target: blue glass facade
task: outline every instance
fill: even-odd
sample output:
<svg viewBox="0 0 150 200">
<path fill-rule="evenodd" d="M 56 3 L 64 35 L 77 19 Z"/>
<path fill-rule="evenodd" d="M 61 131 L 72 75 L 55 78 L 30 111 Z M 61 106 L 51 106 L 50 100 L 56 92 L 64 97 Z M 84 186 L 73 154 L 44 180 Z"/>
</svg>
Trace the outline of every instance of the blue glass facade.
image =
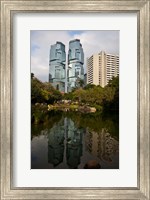
<svg viewBox="0 0 150 200">
<path fill-rule="evenodd" d="M 57 43 L 53 45 L 52 44 L 50 49 L 49 64 L 49 81 L 55 88 L 61 92 L 65 92 L 65 87 L 66 69 L 65 70 L 66 58 L 65 46 L 64 44 L 60 42 L 55 42 Z"/>
<path fill-rule="evenodd" d="M 77 87 L 78 81 L 80 79 L 84 80 L 84 70 L 83 66 L 84 62 L 84 55 L 82 46 L 79 39 L 74 39 L 76 40 L 71 40 L 69 43 L 68 60 L 68 69 L 67 73 L 68 83 L 67 91 L 69 92 L 73 89 L 71 88 Z"/>
<path fill-rule="evenodd" d="M 49 130 L 48 135 L 48 162 L 57 168 L 60 164 L 65 168 L 76 169 L 80 163 L 81 157 L 83 153 L 83 147 L 82 142 L 83 138 L 84 130 L 83 128 L 77 128 L 75 124 L 71 119 L 67 118 L 63 118 Z"/>
<path fill-rule="evenodd" d="M 65 46 L 64 44 L 60 42 L 55 42 L 57 43 L 53 45 L 52 44 L 50 49 L 49 64 L 49 81 L 55 88 L 61 92 L 65 92 L 66 74 L 66 57 Z M 79 81 L 80 79 L 84 80 L 84 70 L 83 66 L 84 62 L 84 55 L 82 46 L 79 39 L 74 39 L 76 40 L 72 40 L 69 42 L 68 61 L 67 80 L 67 92 L 71 92 L 73 88 L 78 87 L 79 85 Z"/>
</svg>

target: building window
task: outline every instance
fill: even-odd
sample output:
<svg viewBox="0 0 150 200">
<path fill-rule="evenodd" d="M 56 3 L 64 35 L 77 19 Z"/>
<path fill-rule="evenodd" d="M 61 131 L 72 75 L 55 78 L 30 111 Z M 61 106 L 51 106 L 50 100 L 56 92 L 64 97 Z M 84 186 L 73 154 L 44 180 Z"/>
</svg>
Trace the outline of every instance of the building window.
<svg viewBox="0 0 150 200">
<path fill-rule="evenodd" d="M 61 70 L 59 69 L 55 69 L 55 78 L 60 79 L 61 77 Z"/>
<path fill-rule="evenodd" d="M 80 53 L 79 49 L 74 50 L 76 51 L 75 54 L 75 58 L 79 60 L 80 58 Z"/>
<path fill-rule="evenodd" d="M 81 71 L 80 67 L 77 67 L 76 65 L 75 70 L 75 77 L 80 77 Z"/>
</svg>

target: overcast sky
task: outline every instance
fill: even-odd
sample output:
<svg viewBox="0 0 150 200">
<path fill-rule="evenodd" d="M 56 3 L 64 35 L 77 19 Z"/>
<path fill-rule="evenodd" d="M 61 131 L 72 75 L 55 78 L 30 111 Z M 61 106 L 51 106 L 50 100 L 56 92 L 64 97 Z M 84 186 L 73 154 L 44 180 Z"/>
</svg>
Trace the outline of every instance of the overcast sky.
<svg viewBox="0 0 150 200">
<path fill-rule="evenodd" d="M 119 31 L 31 31 L 31 72 L 39 79 L 44 82 L 48 82 L 49 66 L 49 56 L 50 46 L 56 43 L 56 41 L 59 41 L 65 44 L 66 53 L 67 55 L 68 51 L 69 41 L 73 39 L 80 39 L 80 41 L 82 45 L 84 53 L 84 68 L 86 68 L 86 59 L 95 53 L 99 53 L 101 51 L 105 51 L 106 53 L 110 53 L 119 55 Z"/>
</svg>

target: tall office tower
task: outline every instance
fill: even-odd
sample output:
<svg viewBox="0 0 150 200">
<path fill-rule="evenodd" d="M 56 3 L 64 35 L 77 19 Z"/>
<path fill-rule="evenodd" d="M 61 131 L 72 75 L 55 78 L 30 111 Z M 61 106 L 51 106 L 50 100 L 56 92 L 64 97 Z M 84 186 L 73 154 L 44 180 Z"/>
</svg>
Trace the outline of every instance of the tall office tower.
<svg viewBox="0 0 150 200">
<path fill-rule="evenodd" d="M 108 84 L 109 80 L 111 80 L 113 76 L 115 77 L 119 75 L 119 57 L 118 55 L 106 54 L 105 52 L 101 51 L 100 53 L 92 55 L 92 56 L 87 59 L 87 84 L 92 84 L 99 85 L 103 87 Z"/>
<path fill-rule="evenodd" d="M 52 44 L 50 49 L 49 64 L 49 81 L 55 88 L 61 92 L 65 92 L 65 76 L 66 72 L 65 71 L 65 67 L 66 57 L 65 46 L 64 44 L 60 42 L 55 42 L 57 43 L 53 45 Z"/>
<path fill-rule="evenodd" d="M 79 39 L 74 39 L 76 40 L 71 40 L 69 43 L 68 60 L 68 75 L 67 73 L 68 79 L 68 86 L 67 91 L 70 92 L 74 87 L 78 87 L 79 81 L 80 80 L 82 79 L 84 82 L 84 70 L 83 66 L 84 62 L 84 55 L 82 46 Z"/>
</svg>

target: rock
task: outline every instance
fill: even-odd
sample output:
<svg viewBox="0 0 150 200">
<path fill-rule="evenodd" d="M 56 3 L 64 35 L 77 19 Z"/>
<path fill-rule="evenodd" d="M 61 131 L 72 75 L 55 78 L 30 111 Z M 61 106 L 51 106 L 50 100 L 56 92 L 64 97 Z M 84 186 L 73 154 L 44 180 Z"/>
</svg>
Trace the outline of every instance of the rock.
<svg viewBox="0 0 150 200">
<path fill-rule="evenodd" d="M 96 112 L 96 108 L 92 107 L 84 106 L 80 106 L 79 109 L 79 111 L 85 113 L 83 112 L 88 113 L 92 113 Z"/>
<path fill-rule="evenodd" d="M 96 108 L 94 107 L 90 107 L 90 112 L 96 112 Z"/>
<path fill-rule="evenodd" d="M 90 160 L 85 164 L 84 169 L 100 169 L 101 167 L 99 163 L 97 162 L 99 161 L 94 160 Z"/>
</svg>

